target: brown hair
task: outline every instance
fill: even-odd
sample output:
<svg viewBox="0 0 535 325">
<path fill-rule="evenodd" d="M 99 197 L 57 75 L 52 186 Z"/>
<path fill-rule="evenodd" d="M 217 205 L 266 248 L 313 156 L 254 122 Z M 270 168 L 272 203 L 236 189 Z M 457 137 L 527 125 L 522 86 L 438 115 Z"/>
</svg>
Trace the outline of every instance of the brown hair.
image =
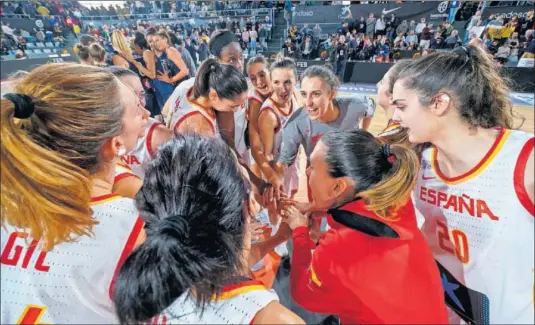
<svg viewBox="0 0 535 325">
<path fill-rule="evenodd" d="M 106 52 L 104 48 L 99 44 L 98 43 L 94 43 L 89 45 L 88 49 L 89 55 L 92 60 L 92 64 L 97 64 L 102 62 L 105 60 L 106 56 Z"/>
<path fill-rule="evenodd" d="M 492 57 L 482 48 L 476 45 L 469 45 L 457 48 L 452 52 L 438 52 L 430 54 L 414 61 L 398 75 L 397 80 L 403 83 L 406 88 L 418 92 L 421 105 L 430 106 L 439 92 L 447 92 L 452 98 L 455 107 L 464 121 L 475 127 L 489 128 L 502 127 L 509 129 L 514 129 L 514 118 L 519 117 L 514 111 L 509 95 L 508 80 L 498 74 L 494 66 Z"/>
<path fill-rule="evenodd" d="M 100 170 L 102 159 L 101 148 L 107 140 L 122 133 L 123 106 L 119 94 L 119 80 L 107 70 L 87 65 L 60 63 L 42 65 L 34 70 L 16 84 L 14 93 L 26 95 L 33 99 L 34 113 L 27 119 L 14 118 L 15 106 L 12 101 L 2 98 L 0 102 L 1 112 L 0 133 L 2 140 L 0 145 L 1 187 L 1 223 L 29 230 L 31 237 L 43 240 L 47 248 L 65 242 L 72 242 L 79 236 L 90 235 L 95 223 L 90 206 L 91 196 L 91 184 L 90 175 Z M 108 96 L 101 96 L 104 88 Z"/>
<path fill-rule="evenodd" d="M 349 177 L 355 184 L 354 196 L 365 199 L 368 209 L 385 218 L 392 218 L 396 216 L 396 211 L 410 199 L 410 194 L 416 183 L 419 166 L 419 161 L 415 151 L 403 144 L 384 145 L 370 133 L 364 130 L 345 131 L 337 130 L 326 133 L 321 141 L 327 146 L 326 159 L 331 177 L 337 178 L 342 177 Z"/>
</svg>

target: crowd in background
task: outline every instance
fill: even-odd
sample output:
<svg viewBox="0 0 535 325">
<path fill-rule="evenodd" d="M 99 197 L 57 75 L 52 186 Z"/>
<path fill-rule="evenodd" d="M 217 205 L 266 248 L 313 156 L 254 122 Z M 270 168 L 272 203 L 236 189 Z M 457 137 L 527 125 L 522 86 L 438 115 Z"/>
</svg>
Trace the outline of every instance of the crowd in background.
<svg viewBox="0 0 535 325">
<path fill-rule="evenodd" d="M 401 57 L 402 51 L 415 51 L 411 55 L 420 56 L 433 51 L 450 50 L 466 44 L 471 41 L 480 43 L 491 53 L 495 56 L 497 63 L 515 66 L 521 57 L 526 53 L 533 55 L 535 48 L 533 31 L 535 27 L 534 22 L 534 9 L 530 10 L 525 18 L 514 16 L 510 19 L 499 16 L 491 15 L 486 19 L 481 18 L 481 11 L 471 6 L 469 10 L 476 10 L 465 24 L 464 38 L 462 38 L 451 22 L 446 20 L 434 25 L 423 18 L 418 22 L 414 21 L 401 20 L 393 13 L 388 16 L 382 15 L 378 17 L 371 12 L 368 17 L 360 17 L 344 21 L 337 31 L 325 39 L 322 35 L 322 29 L 318 23 L 313 26 L 305 24 L 300 28 L 296 26 L 288 26 L 288 37 L 282 48 L 285 56 L 304 59 L 318 59 L 330 61 L 338 72 L 339 76 L 343 78 L 343 72 L 347 61 L 363 61 L 386 62 L 396 61 Z M 464 9 L 460 15 L 468 15 L 468 10 Z"/>
</svg>

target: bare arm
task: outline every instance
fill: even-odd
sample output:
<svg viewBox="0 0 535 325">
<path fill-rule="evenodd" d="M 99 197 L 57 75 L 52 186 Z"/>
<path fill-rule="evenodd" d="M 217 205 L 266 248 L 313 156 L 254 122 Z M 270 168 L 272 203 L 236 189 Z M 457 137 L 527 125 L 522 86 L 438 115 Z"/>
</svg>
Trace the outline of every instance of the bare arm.
<svg viewBox="0 0 535 325">
<path fill-rule="evenodd" d="M 200 135 L 205 136 L 214 136 L 214 132 L 213 128 L 207 120 L 200 114 L 196 114 L 191 116 L 186 119 L 180 124 L 178 128 L 178 132 L 181 133 L 193 132 Z"/>
<path fill-rule="evenodd" d="M 261 112 L 259 116 L 258 123 L 259 134 L 264 151 L 264 153 L 257 162 L 257 163 L 266 177 L 270 181 L 274 179 L 274 178 L 278 178 L 270 163 L 273 158 L 272 151 L 273 153 L 274 142 L 275 128 L 279 125 L 275 115 L 271 110 L 266 110 Z"/>
<path fill-rule="evenodd" d="M 164 144 L 171 139 L 173 135 L 171 131 L 163 125 L 159 124 L 154 128 L 151 140 L 150 147 L 151 148 L 150 152 L 151 156 L 155 155 L 159 147 Z"/>
<path fill-rule="evenodd" d="M 128 61 L 126 59 L 119 55 L 114 55 L 112 61 L 114 66 L 116 66 L 128 69 L 129 67 Z"/>
<path fill-rule="evenodd" d="M 279 303 L 278 301 L 273 301 L 262 309 L 255 315 L 253 324 L 305 324 L 305 322 L 298 316 Z"/>
<path fill-rule="evenodd" d="M 172 81 L 175 82 L 179 81 L 188 76 L 189 76 L 189 70 L 185 64 L 180 53 L 174 48 L 168 48 L 167 52 L 169 59 L 180 69 L 179 73 L 172 77 Z"/>
<path fill-rule="evenodd" d="M 361 128 L 364 130 L 368 130 L 369 126 L 371 125 L 371 120 L 372 122 L 373 117 L 369 116 L 367 116 L 362 119 L 362 123 Z"/>
<path fill-rule="evenodd" d="M 265 160 L 263 148 L 260 138 L 258 126 L 259 110 L 262 104 L 258 101 L 254 99 L 249 99 L 249 138 L 251 149 L 252 156 L 259 165 L 261 161 Z"/>
</svg>

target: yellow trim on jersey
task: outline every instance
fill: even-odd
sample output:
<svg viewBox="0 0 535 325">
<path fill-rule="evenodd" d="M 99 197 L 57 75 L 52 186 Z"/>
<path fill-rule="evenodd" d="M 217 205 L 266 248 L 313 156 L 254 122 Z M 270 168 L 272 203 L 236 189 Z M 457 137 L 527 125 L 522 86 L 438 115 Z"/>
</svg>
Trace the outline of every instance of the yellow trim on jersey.
<svg viewBox="0 0 535 325">
<path fill-rule="evenodd" d="M 122 197 L 118 195 L 114 195 L 110 197 L 105 199 L 95 201 L 90 203 L 90 206 L 98 205 L 110 202 L 111 201 L 121 198 Z"/>
<path fill-rule="evenodd" d="M 432 169 L 437 178 L 441 181 L 447 184 L 452 185 L 456 185 L 470 180 L 480 175 L 488 166 L 491 163 L 501 150 L 511 133 L 511 130 L 505 129 L 502 137 L 498 143 L 493 146 L 495 147 L 491 149 L 492 151 L 485 160 L 484 162 L 481 162 L 479 167 L 475 170 L 470 172 L 465 176 L 461 178 L 454 181 L 447 180 L 442 177 L 436 164 L 436 147 L 433 147 L 430 153 L 432 158 L 430 160 Z"/>
<path fill-rule="evenodd" d="M 227 300 L 240 295 L 243 294 L 253 291 L 258 290 L 267 290 L 265 286 L 263 285 L 251 285 L 249 286 L 242 287 L 226 292 L 222 293 L 219 297 L 214 297 L 215 302 L 216 301 Z"/>
<path fill-rule="evenodd" d="M 35 320 L 33 324 L 41 324 L 40 320 L 44 313 L 47 308 L 43 306 L 35 305 L 27 305 L 16 323 L 17 324 L 21 324 L 22 320 L 23 322 L 27 315 L 27 314 L 31 308 L 38 309 L 39 311 L 39 313 Z"/>
<path fill-rule="evenodd" d="M 322 285 L 322 283 L 318 278 L 312 266 L 310 267 L 311 275 L 311 281 L 319 287 L 323 286 Z"/>
</svg>

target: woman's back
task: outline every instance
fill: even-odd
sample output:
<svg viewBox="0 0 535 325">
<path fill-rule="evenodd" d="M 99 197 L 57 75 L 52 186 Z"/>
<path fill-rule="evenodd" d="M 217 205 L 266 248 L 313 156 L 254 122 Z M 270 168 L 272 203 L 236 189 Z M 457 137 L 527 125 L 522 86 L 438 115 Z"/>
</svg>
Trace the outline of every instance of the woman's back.
<svg viewBox="0 0 535 325">
<path fill-rule="evenodd" d="M 94 212 L 93 217 L 99 223 L 94 227 L 92 236 L 82 236 L 72 243 L 65 243 L 55 246 L 53 250 L 46 252 L 41 248 L 42 242 L 35 240 L 24 230 L 8 225 L 1 230 L 2 259 L 1 263 L 2 309 L 1 323 L 9 324 L 37 322 L 63 324 L 84 322 L 93 323 L 106 323 L 117 322 L 111 298 L 114 274 L 128 254 L 132 251 L 143 225 L 132 200 L 113 195 L 94 198 L 91 207 Z"/>
</svg>

